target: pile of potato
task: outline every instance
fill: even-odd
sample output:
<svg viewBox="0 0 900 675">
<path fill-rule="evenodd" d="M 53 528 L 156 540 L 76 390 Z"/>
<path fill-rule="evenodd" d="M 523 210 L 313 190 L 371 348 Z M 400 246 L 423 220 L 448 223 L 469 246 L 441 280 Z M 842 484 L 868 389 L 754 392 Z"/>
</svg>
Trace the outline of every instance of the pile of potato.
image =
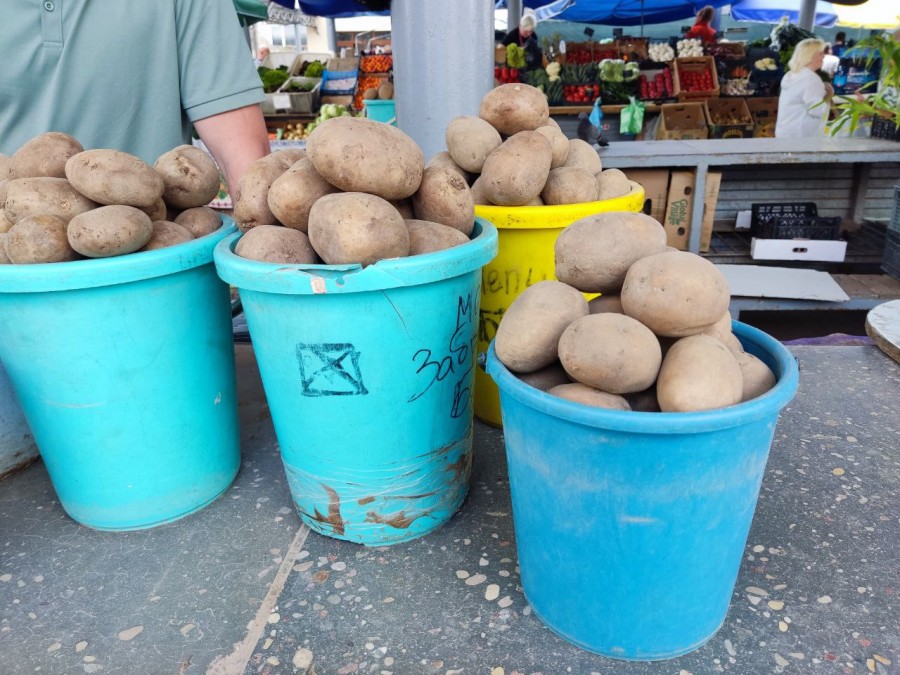
<svg viewBox="0 0 900 675">
<path fill-rule="evenodd" d="M 595 407 L 650 412 L 684 412 L 717 409 L 756 398 L 775 386 L 775 375 L 760 359 L 746 352 L 731 330 L 730 295 L 725 276 L 711 263 L 700 256 L 667 248 L 665 230 L 655 219 L 640 213 L 615 212 L 596 214 L 574 222 L 562 231 L 555 245 L 556 281 L 542 281 L 531 286 L 515 299 L 502 318 L 494 342 L 497 358 L 527 384 L 568 400 Z M 583 294 L 602 294 L 589 302 Z"/>
<path fill-rule="evenodd" d="M 85 150 L 75 138 L 61 132 L 48 132 L 28 141 L 10 157 L 0 156 L 0 263 L 13 264 L 53 263 L 88 258 L 102 258 L 157 249 L 186 242 L 213 232 L 221 226 L 220 215 L 206 206 L 219 190 L 219 172 L 213 160 L 200 149 L 185 144 L 165 153 L 151 166 L 133 155 L 110 149 Z"/>
</svg>

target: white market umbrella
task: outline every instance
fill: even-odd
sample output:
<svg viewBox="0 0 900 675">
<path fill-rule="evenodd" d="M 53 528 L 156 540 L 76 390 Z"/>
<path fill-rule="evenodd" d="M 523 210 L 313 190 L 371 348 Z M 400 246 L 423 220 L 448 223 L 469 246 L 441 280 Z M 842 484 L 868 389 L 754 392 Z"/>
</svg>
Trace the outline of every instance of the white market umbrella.
<svg viewBox="0 0 900 675">
<path fill-rule="evenodd" d="M 838 18 L 837 23 L 840 26 L 876 29 L 891 29 L 900 26 L 900 0 L 868 0 L 864 4 L 853 6 L 847 6 L 835 5 Z"/>
</svg>

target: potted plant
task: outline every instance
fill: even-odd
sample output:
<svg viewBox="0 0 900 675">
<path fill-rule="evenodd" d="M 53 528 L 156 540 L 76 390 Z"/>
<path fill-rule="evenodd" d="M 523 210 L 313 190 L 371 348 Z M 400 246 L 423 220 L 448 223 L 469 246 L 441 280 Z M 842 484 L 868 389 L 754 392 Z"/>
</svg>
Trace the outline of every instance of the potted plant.
<svg viewBox="0 0 900 675">
<path fill-rule="evenodd" d="M 866 84 L 859 92 L 870 95 L 847 97 L 835 105 L 837 117 L 831 128 L 834 135 L 847 125 L 850 133 L 856 130 L 862 120 L 872 118 L 872 136 L 900 140 L 900 42 L 890 34 L 882 34 L 861 40 L 849 53 L 865 51 L 866 57 L 866 68 L 871 67 L 875 61 L 880 60 L 882 65 L 879 81 Z"/>
</svg>

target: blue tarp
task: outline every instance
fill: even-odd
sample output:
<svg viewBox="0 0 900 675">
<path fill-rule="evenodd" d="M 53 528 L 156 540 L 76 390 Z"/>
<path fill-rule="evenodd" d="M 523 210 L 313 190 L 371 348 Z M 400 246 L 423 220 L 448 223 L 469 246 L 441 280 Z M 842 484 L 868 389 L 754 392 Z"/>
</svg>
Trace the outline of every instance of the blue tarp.
<svg viewBox="0 0 900 675">
<path fill-rule="evenodd" d="M 352 17 L 362 15 L 389 15 L 388 9 L 390 4 L 388 0 L 299 0 L 300 9 L 307 15 L 334 18 Z M 273 0 L 285 6 L 293 7 L 293 0 Z"/>
<path fill-rule="evenodd" d="M 733 20 L 777 24 L 783 16 L 788 16 L 791 23 L 797 24 L 799 19 L 800 0 L 741 0 L 731 6 L 731 16 Z M 819 27 L 830 28 L 836 24 L 837 14 L 831 3 L 820 0 L 816 4 L 815 25 Z"/>
</svg>

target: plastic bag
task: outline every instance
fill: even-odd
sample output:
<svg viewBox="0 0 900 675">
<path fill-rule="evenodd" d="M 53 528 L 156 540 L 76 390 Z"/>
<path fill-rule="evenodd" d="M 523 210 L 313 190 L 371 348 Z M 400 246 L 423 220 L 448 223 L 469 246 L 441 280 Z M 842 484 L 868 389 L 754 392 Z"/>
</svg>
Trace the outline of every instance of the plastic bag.
<svg viewBox="0 0 900 675">
<path fill-rule="evenodd" d="M 620 114 L 620 134 L 637 134 L 641 132 L 643 125 L 644 114 L 645 108 L 643 103 L 636 100 L 635 97 L 631 96 L 627 105 L 625 105 Z"/>
</svg>

